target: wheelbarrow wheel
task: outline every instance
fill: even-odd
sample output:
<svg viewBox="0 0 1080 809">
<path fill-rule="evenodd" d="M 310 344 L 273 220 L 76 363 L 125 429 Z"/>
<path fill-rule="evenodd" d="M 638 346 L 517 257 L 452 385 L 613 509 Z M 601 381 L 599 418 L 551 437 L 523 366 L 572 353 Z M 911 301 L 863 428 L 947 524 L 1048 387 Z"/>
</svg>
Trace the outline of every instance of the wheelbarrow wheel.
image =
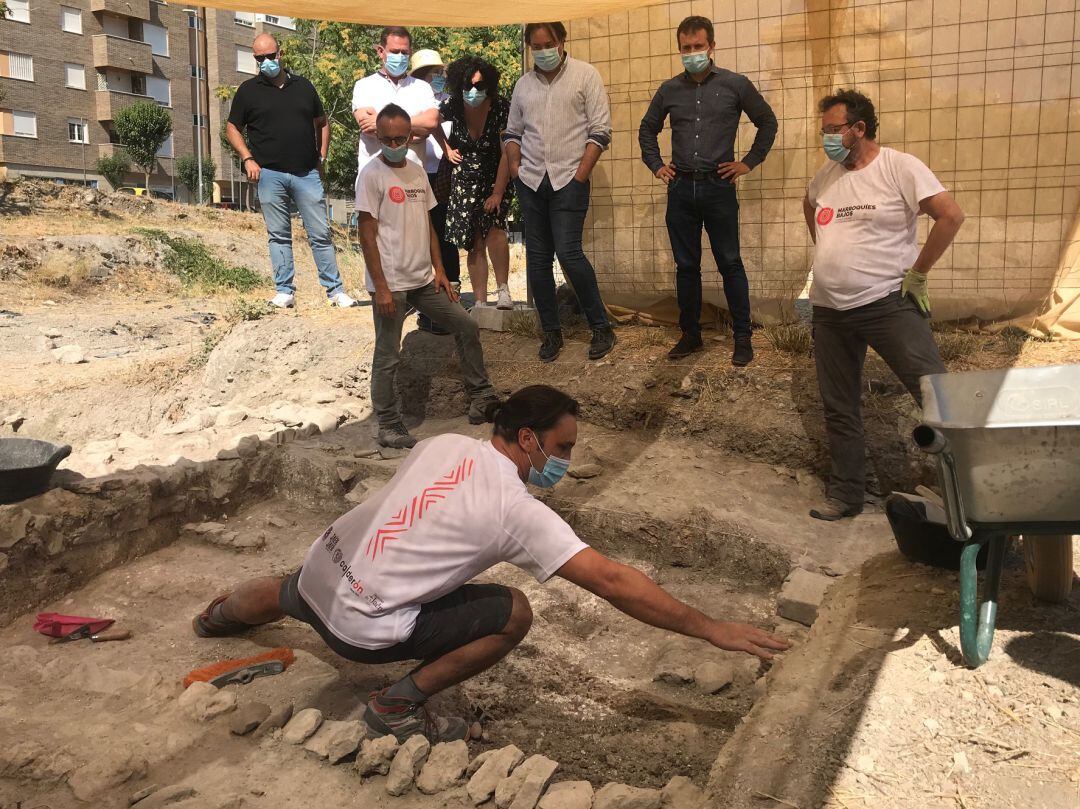
<svg viewBox="0 0 1080 809">
<path fill-rule="evenodd" d="M 1035 535 L 1024 538 L 1023 542 L 1028 584 L 1031 591 L 1037 599 L 1053 603 L 1061 603 L 1069 598 L 1074 577 L 1072 535 Z"/>
</svg>

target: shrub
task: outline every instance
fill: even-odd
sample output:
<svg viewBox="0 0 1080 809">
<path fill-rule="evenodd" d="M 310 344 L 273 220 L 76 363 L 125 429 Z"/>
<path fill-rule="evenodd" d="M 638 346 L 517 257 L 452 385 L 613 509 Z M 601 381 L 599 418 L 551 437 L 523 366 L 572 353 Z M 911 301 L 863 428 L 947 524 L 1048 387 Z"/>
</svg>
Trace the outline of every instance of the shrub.
<svg viewBox="0 0 1080 809">
<path fill-rule="evenodd" d="M 202 242 L 184 237 L 173 237 L 158 229 L 136 228 L 134 232 L 144 237 L 162 243 L 166 248 L 165 267 L 180 279 L 184 287 L 198 287 L 208 290 L 230 289 L 245 292 L 266 285 L 266 279 L 247 267 L 231 265 L 214 256 Z"/>
<path fill-rule="evenodd" d="M 131 162 L 127 155 L 121 151 L 117 151 L 114 155 L 99 158 L 96 164 L 96 172 L 103 176 L 114 190 L 124 185 L 124 176 L 131 171 Z"/>
</svg>

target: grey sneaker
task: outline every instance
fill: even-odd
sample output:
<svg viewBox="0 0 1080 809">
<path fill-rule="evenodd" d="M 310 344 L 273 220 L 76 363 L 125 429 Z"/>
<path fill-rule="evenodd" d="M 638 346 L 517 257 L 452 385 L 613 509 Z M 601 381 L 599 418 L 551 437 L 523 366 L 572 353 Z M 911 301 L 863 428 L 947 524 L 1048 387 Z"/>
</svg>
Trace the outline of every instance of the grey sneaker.
<svg viewBox="0 0 1080 809">
<path fill-rule="evenodd" d="M 370 738 L 392 734 L 402 743 L 413 735 L 422 734 L 433 744 L 468 739 L 470 727 L 465 720 L 458 717 L 444 717 L 435 715 L 427 708 L 425 703 L 418 703 L 403 699 L 387 697 L 384 690 L 372 694 L 365 710 L 364 717 Z"/>
<path fill-rule="evenodd" d="M 384 447 L 399 449 L 408 449 L 414 447 L 418 440 L 410 434 L 403 424 L 397 424 L 386 427 L 380 427 L 377 436 L 377 442 Z"/>
</svg>

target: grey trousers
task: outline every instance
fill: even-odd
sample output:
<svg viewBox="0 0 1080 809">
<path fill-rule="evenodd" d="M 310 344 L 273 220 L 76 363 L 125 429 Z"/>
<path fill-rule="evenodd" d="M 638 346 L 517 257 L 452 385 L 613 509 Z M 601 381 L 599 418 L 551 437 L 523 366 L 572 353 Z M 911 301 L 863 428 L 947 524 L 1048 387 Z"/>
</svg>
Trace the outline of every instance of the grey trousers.
<svg viewBox="0 0 1080 809">
<path fill-rule="evenodd" d="M 868 345 L 879 354 L 921 406 L 920 376 L 946 372 L 927 319 L 912 301 L 895 292 L 882 299 L 860 307 L 843 311 L 817 306 L 813 307 L 813 341 L 818 383 L 823 406 L 832 466 L 832 476 L 827 490 L 828 496 L 850 505 L 862 505 L 865 492 L 865 442 L 861 411 L 862 371 Z"/>
<path fill-rule="evenodd" d="M 401 423 L 400 407 L 395 385 L 400 359 L 401 335 L 409 304 L 454 335 L 466 389 L 474 408 L 497 396 L 485 370 L 482 346 L 477 324 L 461 305 L 450 300 L 445 293 L 437 291 L 433 282 L 423 287 L 405 292 L 394 292 L 395 315 L 391 317 L 382 316 L 373 306 L 375 341 L 371 378 L 372 405 L 380 427 L 387 427 Z"/>
</svg>

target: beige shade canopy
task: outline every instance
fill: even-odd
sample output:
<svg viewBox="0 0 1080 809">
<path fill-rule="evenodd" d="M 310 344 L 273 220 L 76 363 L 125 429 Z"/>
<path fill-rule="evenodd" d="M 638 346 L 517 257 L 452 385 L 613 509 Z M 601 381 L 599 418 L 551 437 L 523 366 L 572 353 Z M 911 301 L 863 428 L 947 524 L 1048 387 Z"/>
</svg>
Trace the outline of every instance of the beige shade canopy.
<svg viewBox="0 0 1080 809">
<path fill-rule="evenodd" d="M 474 0 L 470 2 L 448 2 L 444 0 L 414 0 L 389 6 L 383 3 L 348 0 L 308 0 L 303 3 L 290 0 L 224 0 L 217 2 L 211 1 L 197 3 L 207 7 L 315 19 L 380 25 L 483 26 L 575 19 L 606 15 L 615 11 L 656 4 L 662 0 L 532 0 L 526 3 L 511 3 L 504 0 Z"/>
</svg>

